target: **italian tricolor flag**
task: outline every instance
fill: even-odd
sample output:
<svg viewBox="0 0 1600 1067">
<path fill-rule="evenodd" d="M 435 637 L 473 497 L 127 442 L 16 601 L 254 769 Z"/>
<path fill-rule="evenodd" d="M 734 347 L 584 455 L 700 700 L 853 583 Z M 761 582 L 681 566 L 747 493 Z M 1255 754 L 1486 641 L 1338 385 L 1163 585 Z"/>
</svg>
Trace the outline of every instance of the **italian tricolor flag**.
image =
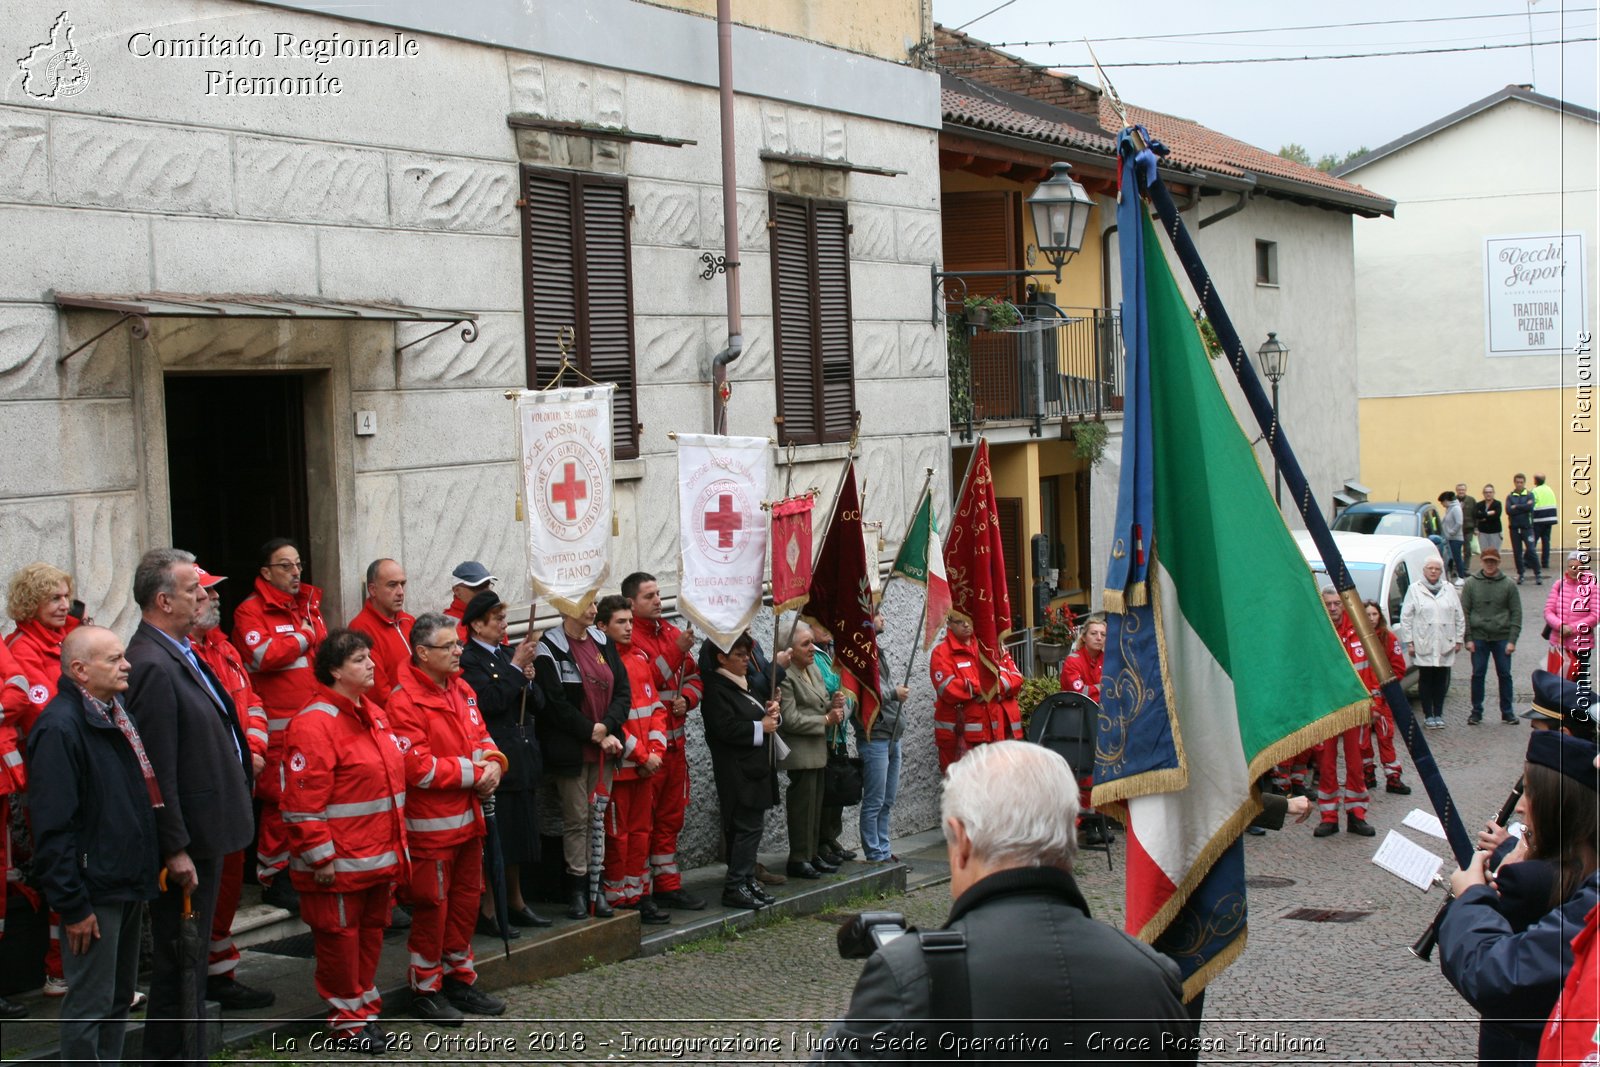
<svg viewBox="0 0 1600 1067">
<path fill-rule="evenodd" d="M 1275 763 L 1369 718 L 1367 694 L 1334 633 L 1308 568 L 1278 510 L 1249 441 L 1225 399 L 1212 363 L 1127 174 L 1118 224 L 1123 238 L 1123 321 L 1128 353 L 1124 438 L 1118 509 L 1107 588 L 1108 632 L 1093 801 L 1125 820 L 1128 837 L 1126 929 L 1179 960 L 1190 997 L 1243 950 L 1245 929 L 1244 864 L 1240 833 L 1260 810 L 1253 783 Z"/>
<path fill-rule="evenodd" d="M 944 552 L 933 511 L 933 498 L 930 490 L 926 488 L 892 567 L 891 577 L 900 576 L 925 587 L 925 597 L 923 648 L 931 647 L 952 605 L 952 597 L 945 571 Z"/>
</svg>

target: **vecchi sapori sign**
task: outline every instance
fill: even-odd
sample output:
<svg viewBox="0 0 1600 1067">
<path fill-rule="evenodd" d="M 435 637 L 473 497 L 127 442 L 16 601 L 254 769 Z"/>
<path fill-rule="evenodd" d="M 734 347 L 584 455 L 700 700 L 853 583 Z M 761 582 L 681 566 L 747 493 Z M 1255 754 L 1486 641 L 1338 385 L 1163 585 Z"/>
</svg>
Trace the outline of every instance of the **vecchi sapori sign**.
<svg viewBox="0 0 1600 1067">
<path fill-rule="evenodd" d="M 1558 353 L 1571 347 L 1580 332 L 1587 330 L 1584 240 L 1582 233 L 1490 236 L 1483 241 L 1486 296 L 1486 346 L 1488 356 Z"/>
</svg>

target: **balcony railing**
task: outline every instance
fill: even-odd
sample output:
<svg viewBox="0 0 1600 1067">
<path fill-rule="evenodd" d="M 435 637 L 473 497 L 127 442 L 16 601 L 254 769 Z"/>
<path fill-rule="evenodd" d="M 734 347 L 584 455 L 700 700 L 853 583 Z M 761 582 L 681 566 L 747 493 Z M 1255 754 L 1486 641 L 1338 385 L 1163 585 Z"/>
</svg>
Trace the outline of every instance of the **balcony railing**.
<svg viewBox="0 0 1600 1067">
<path fill-rule="evenodd" d="M 1032 420 L 1031 434 L 1041 436 L 1045 420 L 1099 417 L 1122 412 L 1123 350 L 1118 312 L 1112 309 L 1061 307 L 1051 304 L 1030 304 L 1020 308 L 1025 317 L 1016 326 L 1001 330 L 973 332 L 954 324 L 948 336 L 951 426 L 962 430 L 963 441 L 971 438 L 974 426 L 985 422 Z"/>
</svg>

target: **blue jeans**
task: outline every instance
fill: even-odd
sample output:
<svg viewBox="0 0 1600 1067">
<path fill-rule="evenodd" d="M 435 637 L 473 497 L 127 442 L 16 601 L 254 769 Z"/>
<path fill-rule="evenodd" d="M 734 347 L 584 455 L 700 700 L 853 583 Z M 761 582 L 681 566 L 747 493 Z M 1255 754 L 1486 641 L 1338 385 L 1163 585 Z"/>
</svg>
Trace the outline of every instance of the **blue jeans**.
<svg viewBox="0 0 1600 1067">
<path fill-rule="evenodd" d="M 896 796 L 901 760 L 900 741 L 875 740 L 857 744 L 863 763 L 863 792 L 859 816 L 860 833 L 866 860 L 887 860 L 891 855 L 889 831 L 891 810 Z"/>
<path fill-rule="evenodd" d="M 1534 533 L 1531 527 L 1511 527 L 1510 534 L 1513 556 L 1517 573 L 1519 579 L 1523 578 L 1525 571 L 1530 571 L 1537 579 L 1541 572 Z"/>
<path fill-rule="evenodd" d="M 1463 556 L 1464 541 L 1459 539 L 1449 539 L 1448 543 L 1450 559 L 1455 577 L 1466 578 L 1466 571 Z"/>
<path fill-rule="evenodd" d="M 1476 639 L 1471 656 L 1472 670 L 1470 688 L 1472 714 L 1481 716 L 1485 697 L 1487 664 L 1492 654 L 1497 678 L 1500 710 L 1502 717 L 1512 715 L 1512 695 L 1511 654 L 1507 650 L 1508 641 Z"/>
</svg>

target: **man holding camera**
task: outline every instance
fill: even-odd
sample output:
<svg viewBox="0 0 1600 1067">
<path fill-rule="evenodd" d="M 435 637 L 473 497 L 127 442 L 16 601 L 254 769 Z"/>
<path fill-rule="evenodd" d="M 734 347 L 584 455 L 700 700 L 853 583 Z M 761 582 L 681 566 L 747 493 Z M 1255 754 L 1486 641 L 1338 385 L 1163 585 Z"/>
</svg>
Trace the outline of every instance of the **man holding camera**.
<svg viewBox="0 0 1600 1067">
<path fill-rule="evenodd" d="M 1093 919 L 1072 875 L 1079 788 L 1065 759 L 1043 747 L 1014 740 L 977 746 L 948 768 L 940 811 L 950 861 L 953 908 L 942 931 L 898 933 L 898 923 L 866 928 L 854 922 L 839 934 L 842 955 L 870 955 L 853 994 L 848 1016 L 826 1034 L 822 1062 L 861 1063 L 975 1058 L 986 1062 L 1085 1059 L 1101 1062 L 1193 1061 L 1195 1026 L 1181 1002 L 1181 981 L 1176 964 L 1133 938 Z"/>
</svg>

